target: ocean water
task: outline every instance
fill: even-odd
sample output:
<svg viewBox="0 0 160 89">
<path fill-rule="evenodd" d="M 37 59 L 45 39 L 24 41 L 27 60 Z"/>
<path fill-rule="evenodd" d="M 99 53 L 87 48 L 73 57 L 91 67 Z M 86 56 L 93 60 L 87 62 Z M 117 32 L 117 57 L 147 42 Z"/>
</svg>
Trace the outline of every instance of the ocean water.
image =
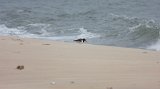
<svg viewBox="0 0 160 89">
<path fill-rule="evenodd" d="M 160 0 L 0 0 L 0 35 L 12 35 L 21 37 L 34 38 L 50 40 L 57 40 L 69 42 L 73 42 L 74 39 L 82 38 L 86 38 L 89 44 L 104 45 L 123 47 L 136 48 L 155 50 L 159 51 L 160 49 Z"/>
</svg>

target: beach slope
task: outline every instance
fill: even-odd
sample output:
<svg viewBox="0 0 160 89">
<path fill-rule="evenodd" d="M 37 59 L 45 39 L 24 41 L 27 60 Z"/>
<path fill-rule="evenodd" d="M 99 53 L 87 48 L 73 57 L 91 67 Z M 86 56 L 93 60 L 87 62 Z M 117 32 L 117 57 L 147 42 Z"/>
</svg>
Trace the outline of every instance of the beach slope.
<svg viewBox="0 0 160 89">
<path fill-rule="evenodd" d="M 100 46 L 87 44 L 58 42 L 33 39 L 27 39 L 15 37 L 7 37 L 1 36 L 0 39 L 0 89 L 160 89 L 160 52 L 138 49 L 124 48 L 116 47 Z M 17 69 L 17 66 L 24 66 L 24 69 Z"/>
</svg>

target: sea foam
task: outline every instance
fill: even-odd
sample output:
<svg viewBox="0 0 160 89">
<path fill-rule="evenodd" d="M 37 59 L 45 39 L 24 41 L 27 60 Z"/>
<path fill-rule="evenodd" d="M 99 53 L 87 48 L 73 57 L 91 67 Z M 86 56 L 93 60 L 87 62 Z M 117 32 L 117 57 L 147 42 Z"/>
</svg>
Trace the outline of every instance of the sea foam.
<svg viewBox="0 0 160 89">
<path fill-rule="evenodd" d="M 0 24 L 0 35 L 21 35 L 25 33 L 25 31 L 22 31 L 17 28 L 9 28 L 6 26 L 2 24 L 1 26 Z"/>
<path fill-rule="evenodd" d="M 160 51 L 160 40 L 158 40 L 155 44 L 151 44 L 153 45 L 147 47 L 147 49 L 156 50 L 156 51 Z"/>
<path fill-rule="evenodd" d="M 86 30 L 88 29 L 80 28 L 79 27 L 79 32 L 80 34 L 76 37 L 79 38 L 96 38 L 101 36 L 95 33 L 92 33 L 88 31 Z"/>
</svg>

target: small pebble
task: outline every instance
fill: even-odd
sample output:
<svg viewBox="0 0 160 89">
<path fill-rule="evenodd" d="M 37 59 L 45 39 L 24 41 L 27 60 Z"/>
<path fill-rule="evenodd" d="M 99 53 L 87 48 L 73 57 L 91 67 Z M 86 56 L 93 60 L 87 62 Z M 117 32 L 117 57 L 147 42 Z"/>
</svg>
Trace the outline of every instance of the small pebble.
<svg viewBox="0 0 160 89">
<path fill-rule="evenodd" d="M 52 85 L 55 85 L 57 83 L 55 82 L 51 82 Z"/>
</svg>

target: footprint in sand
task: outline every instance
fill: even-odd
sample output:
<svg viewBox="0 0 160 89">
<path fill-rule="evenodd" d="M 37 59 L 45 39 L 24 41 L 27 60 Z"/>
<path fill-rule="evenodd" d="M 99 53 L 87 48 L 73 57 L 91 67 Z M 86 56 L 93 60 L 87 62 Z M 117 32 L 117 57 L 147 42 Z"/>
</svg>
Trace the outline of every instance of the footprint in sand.
<svg viewBox="0 0 160 89">
<path fill-rule="evenodd" d="M 145 51 L 141 53 L 148 54 L 146 53 L 149 53 Z"/>
<path fill-rule="evenodd" d="M 18 44 L 21 45 L 23 45 L 23 43 Z"/>
<path fill-rule="evenodd" d="M 71 85 L 72 84 L 76 83 L 74 81 L 70 81 Z"/>
<path fill-rule="evenodd" d="M 108 87 L 105 89 L 114 89 L 112 87 Z"/>
<path fill-rule="evenodd" d="M 11 38 L 11 40 L 16 41 L 22 42 L 24 41 L 19 38 Z"/>
<path fill-rule="evenodd" d="M 18 51 L 16 51 L 12 53 L 20 54 L 22 52 Z"/>
<path fill-rule="evenodd" d="M 44 45 L 52 45 L 50 44 L 41 44 Z"/>
</svg>

